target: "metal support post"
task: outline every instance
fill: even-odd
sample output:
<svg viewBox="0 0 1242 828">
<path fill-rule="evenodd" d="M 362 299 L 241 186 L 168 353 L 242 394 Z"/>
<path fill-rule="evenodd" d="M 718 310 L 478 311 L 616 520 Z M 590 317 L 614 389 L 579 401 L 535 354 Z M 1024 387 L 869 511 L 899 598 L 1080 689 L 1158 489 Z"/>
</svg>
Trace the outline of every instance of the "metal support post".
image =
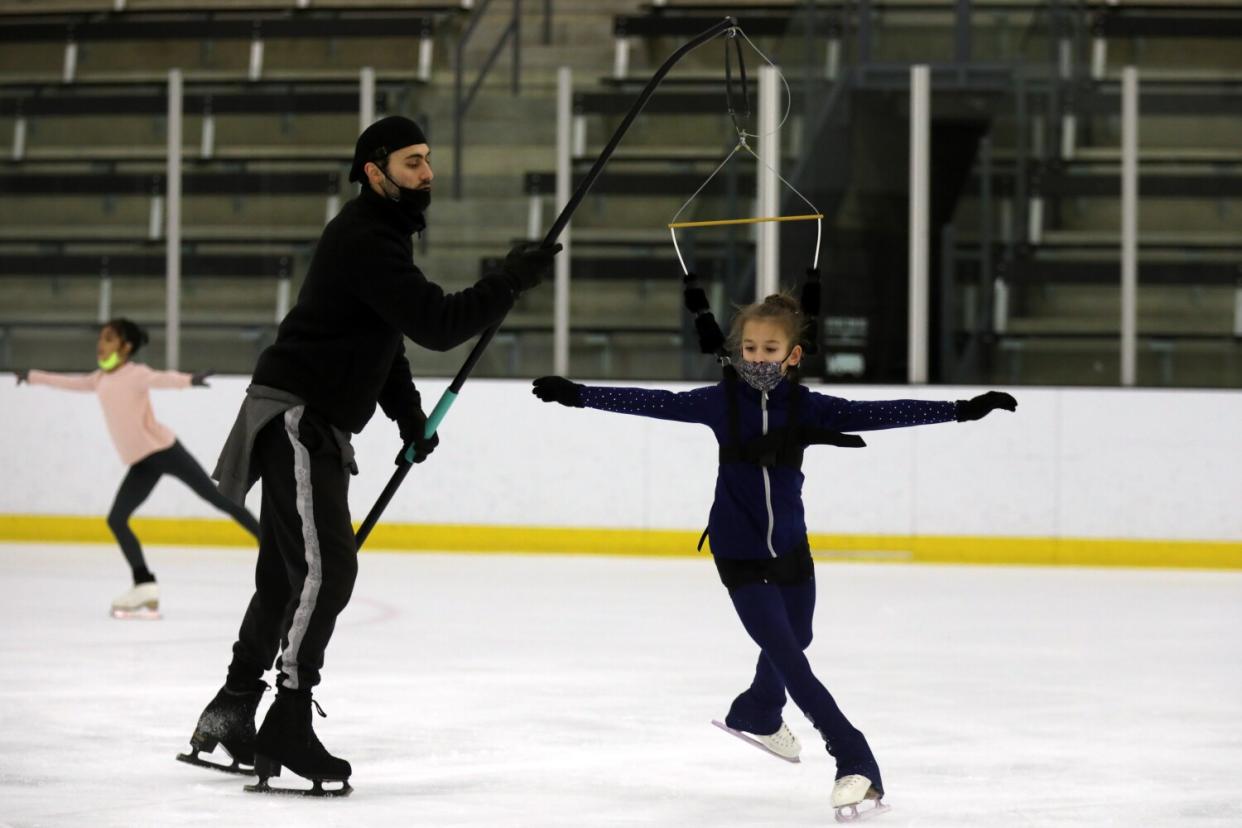
<svg viewBox="0 0 1242 828">
<path fill-rule="evenodd" d="M 171 69 L 168 77 L 166 207 L 166 350 L 165 369 L 178 370 L 180 361 L 181 234 L 183 95 L 183 77 L 180 69 Z"/>
<path fill-rule="evenodd" d="M 257 81 L 261 79 L 263 71 L 264 49 L 264 42 L 261 37 L 256 36 L 251 43 L 248 77 L 250 81 Z"/>
<path fill-rule="evenodd" d="M 570 332 L 569 317 L 571 246 L 571 226 L 568 222 L 558 239 L 565 249 L 555 258 L 553 362 L 555 374 L 562 376 L 568 376 L 570 361 L 569 344 Z M 563 209 L 570 199 L 572 191 L 572 129 L 573 77 L 571 67 L 563 66 L 557 72 L 557 125 L 556 192 L 555 199 L 558 211 Z"/>
<path fill-rule="evenodd" d="M 27 126 L 27 121 L 25 117 L 20 115 L 15 118 L 14 125 L 11 152 L 11 159 L 14 161 L 20 161 L 24 159 L 26 150 Z"/>
<path fill-rule="evenodd" d="M 781 138 L 778 126 L 780 114 L 780 90 L 778 72 L 771 64 L 759 68 L 758 92 L 759 126 L 758 153 L 761 163 L 757 172 L 757 189 L 758 216 L 777 216 L 780 212 L 779 188 L 780 184 Z M 757 235 L 756 302 L 779 290 L 780 242 L 780 222 L 768 222 L 759 225 Z"/>
<path fill-rule="evenodd" d="M 359 86 L 359 131 L 364 130 L 375 121 L 375 71 L 373 67 L 365 66 L 360 69 Z"/>
<path fill-rule="evenodd" d="M 287 276 L 281 276 L 277 282 L 277 291 L 275 313 L 274 319 L 276 323 L 280 323 L 288 313 L 290 308 L 291 286 L 291 279 Z"/>
<path fill-rule="evenodd" d="M 434 39 L 429 35 L 425 35 L 419 39 L 419 42 L 417 77 L 424 82 L 429 82 L 431 78 L 433 63 L 434 45 Z"/>
<path fill-rule="evenodd" d="M 1133 386 L 1136 381 L 1137 319 L 1138 157 L 1138 72 L 1135 66 L 1127 66 L 1123 71 L 1122 106 L 1122 216 L 1121 237 L 1122 241 L 1121 304 L 1121 372 L 1120 381 L 1123 386 Z"/>
<path fill-rule="evenodd" d="M 71 83 L 75 81 L 78 58 L 78 46 L 77 42 L 73 40 L 69 40 L 66 44 L 64 53 L 62 78 L 64 83 Z"/>
<path fill-rule="evenodd" d="M 909 228 L 909 303 L 908 326 L 908 383 L 917 384 L 928 382 L 930 214 L 930 136 L 931 102 L 930 67 L 925 64 L 912 66 L 910 71 Z"/>
</svg>

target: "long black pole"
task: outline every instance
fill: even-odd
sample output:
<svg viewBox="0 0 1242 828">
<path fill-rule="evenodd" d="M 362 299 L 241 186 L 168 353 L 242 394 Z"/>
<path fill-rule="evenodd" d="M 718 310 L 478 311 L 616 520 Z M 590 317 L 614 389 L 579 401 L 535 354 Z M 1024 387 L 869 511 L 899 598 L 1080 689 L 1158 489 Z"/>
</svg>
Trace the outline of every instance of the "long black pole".
<svg viewBox="0 0 1242 828">
<path fill-rule="evenodd" d="M 688 53 L 725 32 L 736 28 L 736 20 L 730 16 L 725 18 L 684 44 L 667 59 L 647 83 L 634 104 L 548 231 L 543 240 L 544 247 L 553 245 L 597 179 L 631 125 L 668 72 Z M 432 413 L 428 418 L 426 436 L 433 435 L 455 400 L 466 380 L 499 329 L 501 322 L 497 322 L 483 333 L 450 385 L 441 397 Z M 405 458 L 407 462 L 400 463 L 356 534 L 356 546 L 361 547 L 412 467 L 407 447 Z"/>
</svg>

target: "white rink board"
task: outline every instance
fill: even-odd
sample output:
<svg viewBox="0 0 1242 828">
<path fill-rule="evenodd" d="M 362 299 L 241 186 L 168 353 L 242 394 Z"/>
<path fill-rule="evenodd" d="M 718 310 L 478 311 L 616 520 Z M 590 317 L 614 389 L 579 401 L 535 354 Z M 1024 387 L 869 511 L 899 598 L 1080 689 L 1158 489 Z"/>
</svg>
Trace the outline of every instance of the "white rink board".
<svg viewBox="0 0 1242 828">
<path fill-rule="evenodd" d="M 1242 465 L 1236 461 L 1242 392 L 1018 388 L 1019 414 L 997 412 L 980 422 L 871 433 L 865 450 L 813 448 L 806 455 L 808 528 L 816 533 L 1242 541 L 1242 512 L 1234 503 L 1242 485 Z M 390 522 L 695 530 L 703 527 L 712 495 L 717 447 L 706 428 L 542 404 L 530 395 L 526 381 L 470 380 L 441 428 L 442 445 L 428 463 L 414 471 L 384 517 Z M 11 384 L 11 376 L 0 385 L 6 428 L 0 431 L 0 458 L 14 481 L 0 489 L 0 514 L 105 514 L 124 470 L 108 440 L 94 396 Z M 157 414 L 210 471 L 248 383 L 247 378 L 213 378 L 211 390 L 152 391 Z M 398 441 L 395 427 L 379 412 L 356 442 L 362 471 L 350 490 L 354 516 L 361 519 L 389 477 Z M 978 388 L 816 386 L 851 399 L 955 399 L 978 393 Z M 159 486 L 139 515 L 216 517 L 212 510 L 174 482 Z M 428 410 L 448 383 L 444 380 L 418 381 Z M 694 387 L 686 384 L 656 384 L 673 390 Z"/>
<path fill-rule="evenodd" d="M 0 664 L 0 824 L 51 828 L 157 826 L 531 826 L 822 826 L 832 824 L 828 800 L 834 768 L 807 720 L 790 705 L 785 717 L 805 746 L 801 765 L 780 762 L 709 726 L 748 683 L 755 655 L 708 560 L 569 557 L 363 554 L 354 600 L 339 620 L 317 695 L 329 716 L 314 723 L 326 746 L 353 763 L 355 795 L 342 801 L 309 801 L 244 794 L 241 780 L 177 763 L 201 708 L 219 687 L 252 580 L 253 553 L 238 549 L 150 549 L 151 565 L 162 581 L 165 621 L 120 623 L 106 618 L 108 600 L 128 584 L 120 554 L 102 546 L 0 546 Z M 892 812 L 870 824 L 885 828 L 1056 826 L 1230 827 L 1242 824 L 1239 772 L 1242 767 L 1242 573 L 821 564 L 811 663 L 853 721 L 867 734 L 882 766 Z"/>
</svg>

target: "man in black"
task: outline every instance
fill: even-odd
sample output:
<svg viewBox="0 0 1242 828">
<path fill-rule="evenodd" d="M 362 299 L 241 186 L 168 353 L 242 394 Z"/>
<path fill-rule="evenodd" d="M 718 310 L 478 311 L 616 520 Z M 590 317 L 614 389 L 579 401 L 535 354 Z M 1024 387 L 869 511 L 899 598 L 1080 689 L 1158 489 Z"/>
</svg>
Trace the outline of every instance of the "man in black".
<svg viewBox="0 0 1242 828">
<path fill-rule="evenodd" d="M 233 771 L 252 763 L 262 781 L 284 767 L 314 781 L 339 780 L 348 792 L 349 763 L 328 754 L 311 727 L 311 688 L 318 683 L 325 650 L 338 614 L 348 604 L 357 571 L 357 551 L 347 503 L 348 475 L 356 473 L 349 434 L 361 432 L 378 405 L 398 426 L 402 440 L 418 463 L 434 450 L 439 437 L 424 435 L 426 421 L 404 352 L 404 336 L 431 350 L 449 350 L 502 320 L 520 292 L 539 284 L 558 249 L 521 245 L 511 251 L 500 269 L 466 290 L 447 295 L 413 264 L 411 233 L 423 231 L 433 178 L 429 148 L 419 126 L 404 117 L 388 117 L 367 128 L 358 139 L 350 180 L 362 182 L 361 192 L 325 227 L 297 302 L 280 325 L 276 341 L 261 354 L 242 408 L 214 473 L 222 492 L 241 503 L 255 480 L 263 479 L 260 544 L 255 593 L 244 616 L 225 685 L 201 716 L 191 741 L 194 751 L 186 760 L 203 765 L 196 753 L 222 743 L 233 758 Z M 261 678 L 277 656 L 277 696 L 256 736 L 253 719 L 265 685 Z"/>
</svg>

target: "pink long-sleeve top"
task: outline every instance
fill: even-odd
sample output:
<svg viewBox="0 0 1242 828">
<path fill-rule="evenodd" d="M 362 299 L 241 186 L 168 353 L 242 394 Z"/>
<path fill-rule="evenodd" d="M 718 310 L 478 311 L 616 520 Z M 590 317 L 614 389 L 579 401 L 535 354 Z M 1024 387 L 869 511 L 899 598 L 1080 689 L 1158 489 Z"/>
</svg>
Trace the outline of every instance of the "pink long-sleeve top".
<svg viewBox="0 0 1242 828">
<path fill-rule="evenodd" d="M 171 447 L 176 440 L 175 433 L 155 419 L 148 392 L 150 388 L 188 388 L 191 384 L 191 374 L 172 371 L 157 371 L 146 365 L 130 362 L 110 372 L 99 370 L 89 374 L 63 374 L 31 370 L 27 380 L 33 385 L 43 385 L 69 390 L 96 392 L 102 409 L 107 427 L 121 460 L 129 466 L 154 453 Z"/>
</svg>

